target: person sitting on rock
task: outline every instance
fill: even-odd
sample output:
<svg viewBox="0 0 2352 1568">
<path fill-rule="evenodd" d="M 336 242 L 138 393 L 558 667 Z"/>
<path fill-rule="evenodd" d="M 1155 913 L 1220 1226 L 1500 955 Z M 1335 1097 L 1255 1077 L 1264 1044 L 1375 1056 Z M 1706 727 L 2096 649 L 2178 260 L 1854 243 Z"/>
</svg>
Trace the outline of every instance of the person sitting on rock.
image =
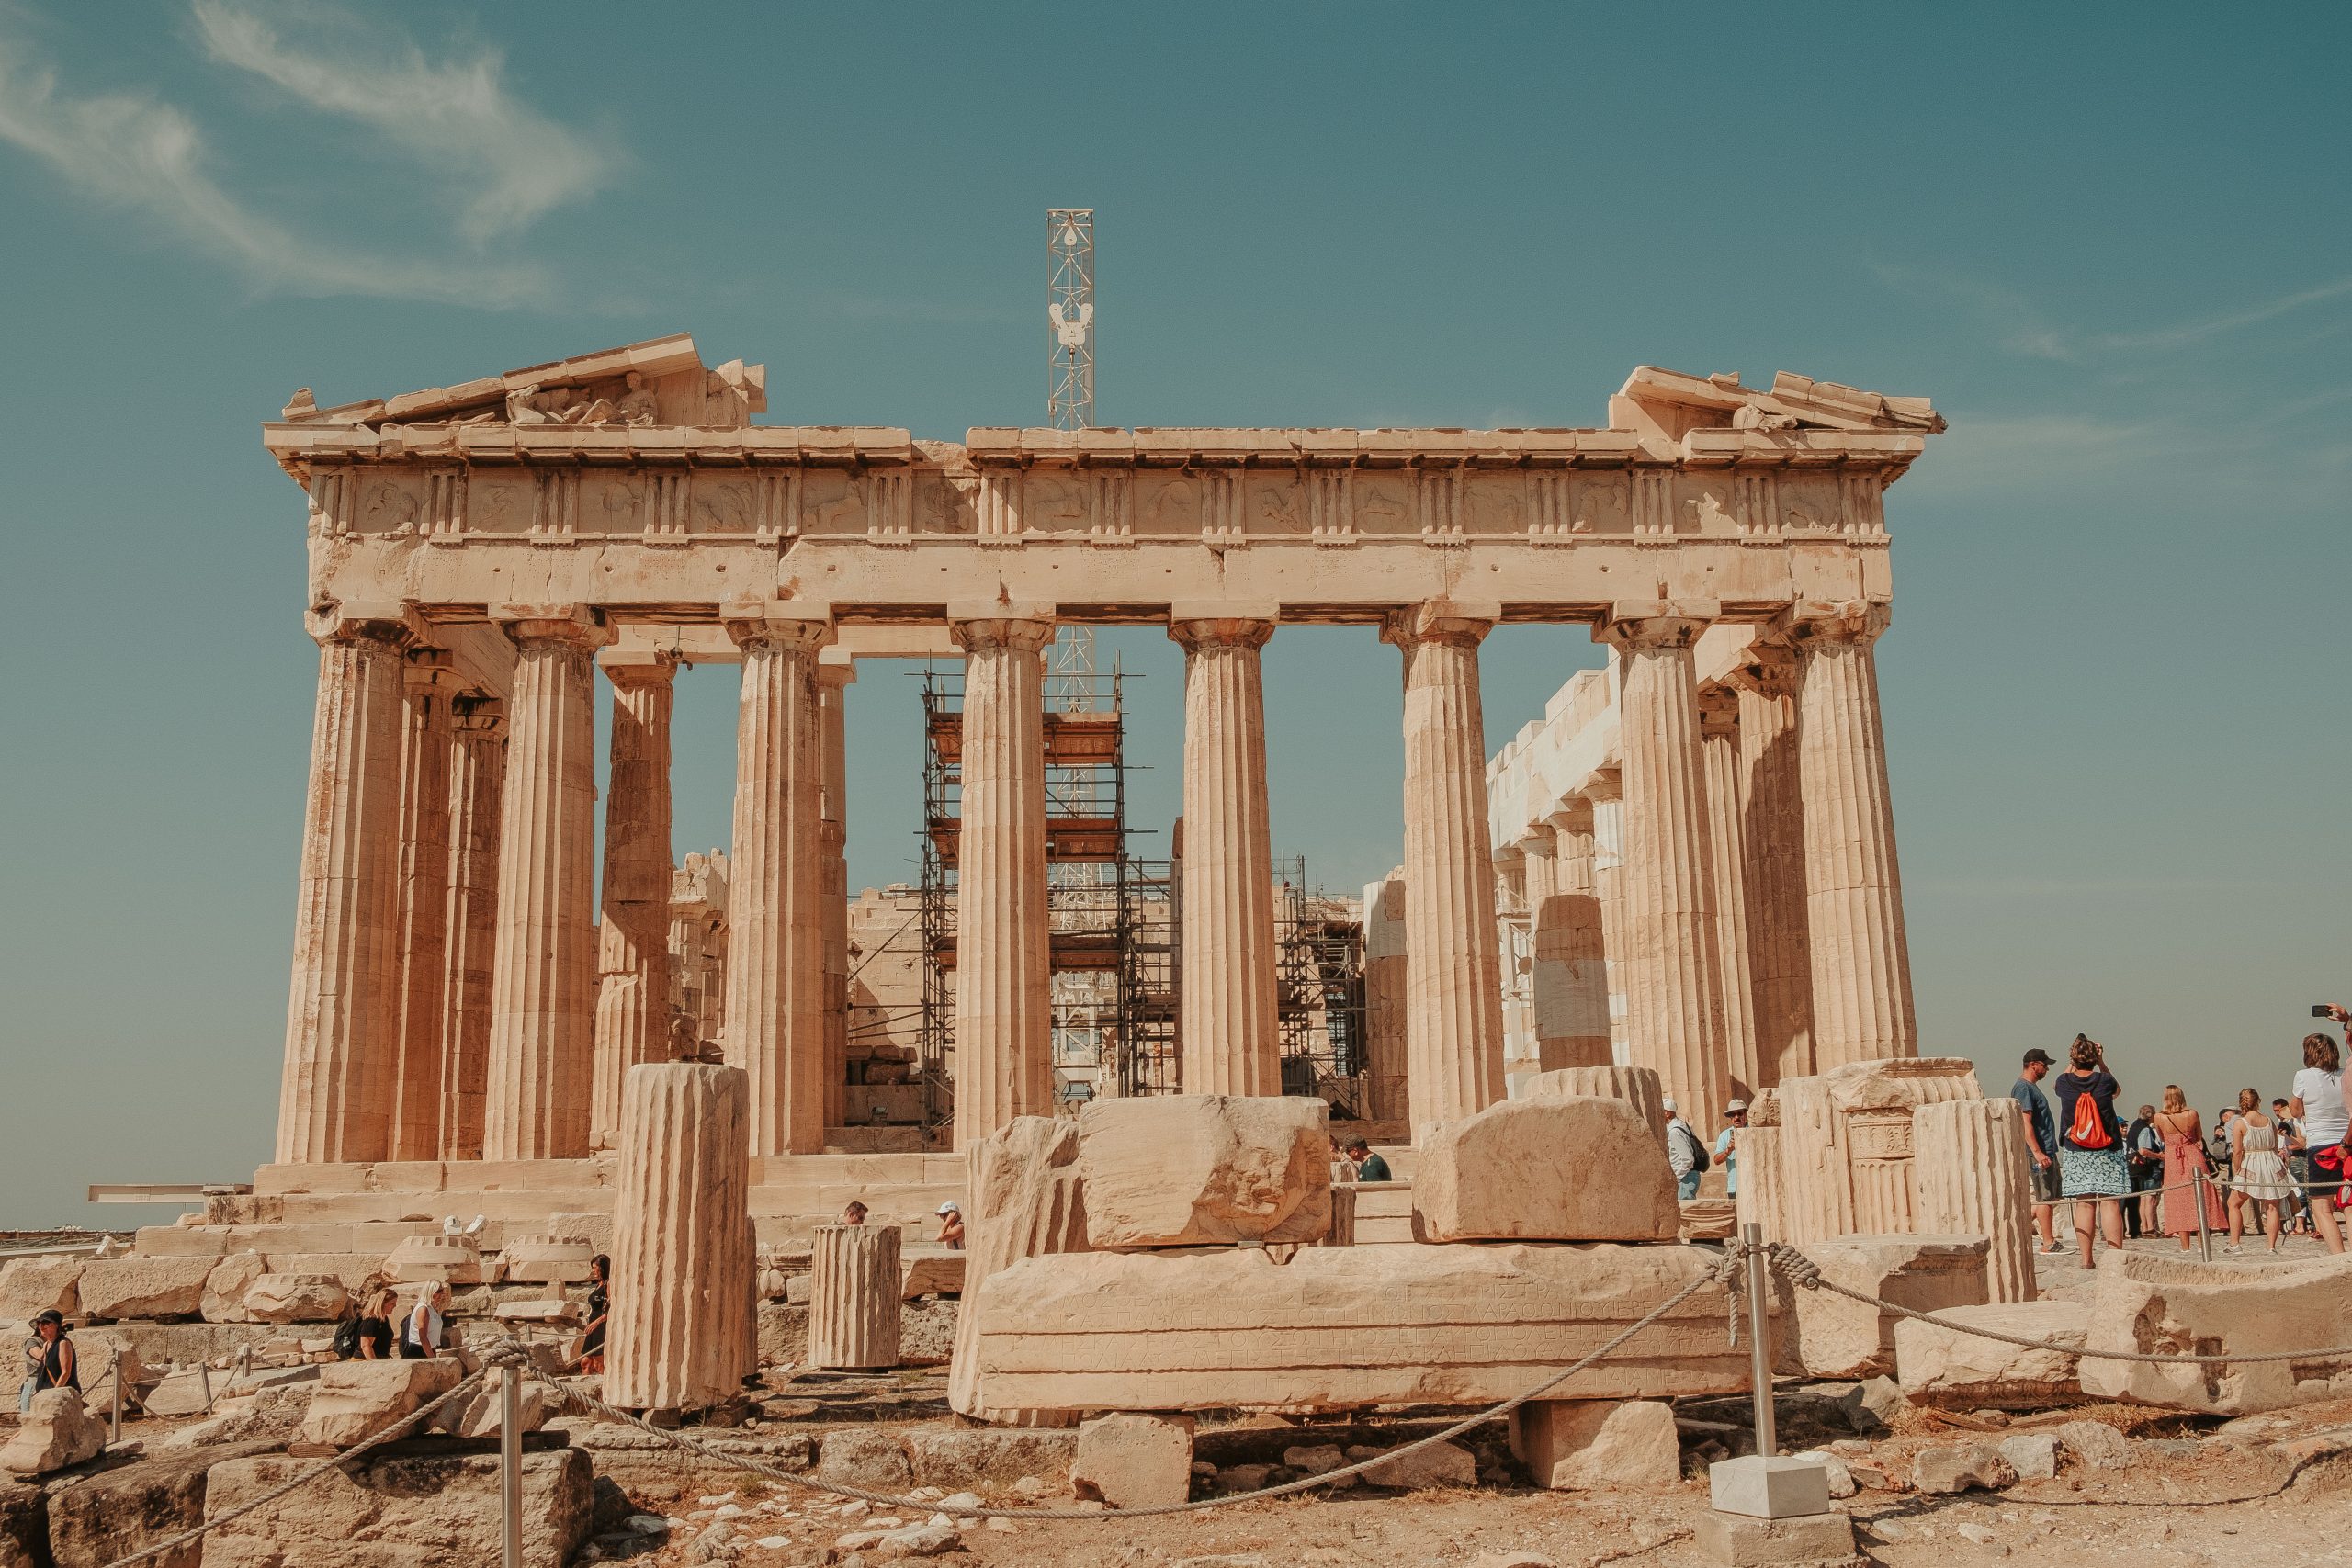
<svg viewBox="0 0 2352 1568">
<path fill-rule="evenodd" d="M 370 1293 L 356 1315 L 339 1327 L 334 1340 L 339 1359 L 390 1359 L 394 1352 L 395 1337 L 391 1320 L 394 1315 L 397 1298 L 390 1287 L 383 1287 Z"/>
<path fill-rule="evenodd" d="M 443 1346 L 450 1292 L 447 1281 L 435 1281 L 421 1292 L 415 1305 L 405 1319 L 400 1337 L 399 1348 L 401 1359 L 435 1359 Z"/>
<path fill-rule="evenodd" d="M 35 1337 L 25 1343 L 23 1353 L 27 1374 L 20 1388 L 19 1414 L 28 1413 L 34 1394 L 61 1387 L 79 1390 L 77 1352 L 65 1332 L 62 1313 L 50 1308 L 30 1320 Z"/>
<path fill-rule="evenodd" d="M 1394 1179 L 1391 1169 L 1384 1156 L 1372 1150 L 1367 1139 L 1360 1135 L 1350 1138 L 1344 1145 L 1342 1152 L 1355 1168 L 1355 1180 L 1360 1183 L 1390 1181 Z"/>
<path fill-rule="evenodd" d="M 936 1240 L 953 1249 L 961 1251 L 965 1246 L 965 1226 L 959 1204 L 953 1201 L 942 1202 L 936 1213 L 941 1224 Z"/>
<path fill-rule="evenodd" d="M 584 1375 L 601 1374 L 605 1370 L 605 1353 L 607 1320 L 610 1309 L 609 1293 L 610 1260 L 607 1255 L 598 1254 L 592 1260 L 592 1280 L 587 1300 L 589 1318 L 581 1337 L 581 1354 L 578 1370 Z"/>
</svg>

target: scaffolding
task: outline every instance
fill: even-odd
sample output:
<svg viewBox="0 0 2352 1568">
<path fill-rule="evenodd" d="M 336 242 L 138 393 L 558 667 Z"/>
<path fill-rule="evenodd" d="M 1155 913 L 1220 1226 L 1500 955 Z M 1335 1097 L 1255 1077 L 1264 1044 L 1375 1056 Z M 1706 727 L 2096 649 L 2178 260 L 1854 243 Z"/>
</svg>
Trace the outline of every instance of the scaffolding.
<svg viewBox="0 0 2352 1568">
<path fill-rule="evenodd" d="M 1339 1117 L 1359 1120 L 1368 1113 L 1363 930 L 1362 919 L 1348 902 L 1308 890 L 1303 855 L 1276 860 L 1277 1022 L 1283 1093 L 1326 1098 Z"/>
<path fill-rule="evenodd" d="M 1047 897 L 1051 979 L 1050 1035 L 1057 1103 L 1081 1101 L 1098 1093 L 1165 1092 L 1173 1089 L 1175 928 L 1166 898 L 1172 883 L 1165 863 L 1140 861 L 1129 854 L 1122 673 L 1058 673 L 1046 693 L 1043 718 L 1046 797 Z M 924 955 L 920 1041 L 928 1124 L 936 1129 L 952 1115 L 956 908 L 963 728 L 963 671 L 930 668 L 922 673 L 925 741 L 920 913 Z"/>
</svg>

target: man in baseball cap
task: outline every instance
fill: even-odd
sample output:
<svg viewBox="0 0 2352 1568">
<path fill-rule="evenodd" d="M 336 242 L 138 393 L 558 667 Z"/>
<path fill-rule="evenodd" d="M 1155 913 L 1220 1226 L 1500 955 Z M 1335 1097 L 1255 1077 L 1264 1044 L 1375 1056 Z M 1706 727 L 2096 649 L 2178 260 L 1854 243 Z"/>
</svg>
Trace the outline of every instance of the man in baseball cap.
<svg viewBox="0 0 2352 1568">
<path fill-rule="evenodd" d="M 935 1212 L 940 1220 L 940 1230 L 936 1239 L 952 1249 L 962 1250 L 965 1245 L 965 1228 L 958 1203 L 953 1201 L 943 1201 Z"/>
<path fill-rule="evenodd" d="M 2054 1060 L 2047 1051 L 2037 1046 L 2024 1052 L 2020 1076 L 2010 1089 L 2010 1097 L 2018 1106 L 2030 1157 L 2030 1174 L 2034 1218 L 2044 1253 L 2057 1253 L 2065 1250 L 2054 1235 L 2055 1206 L 2059 1199 L 2059 1179 L 2056 1162 L 2057 1131 L 2054 1113 L 2039 1083 L 2051 1071 Z"/>
</svg>

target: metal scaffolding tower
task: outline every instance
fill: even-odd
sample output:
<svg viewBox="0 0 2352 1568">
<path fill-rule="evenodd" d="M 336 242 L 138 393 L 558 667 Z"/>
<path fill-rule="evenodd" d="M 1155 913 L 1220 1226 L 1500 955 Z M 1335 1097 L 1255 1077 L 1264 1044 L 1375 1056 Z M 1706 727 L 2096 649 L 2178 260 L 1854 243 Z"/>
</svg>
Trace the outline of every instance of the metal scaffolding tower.
<svg viewBox="0 0 2352 1568">
<path fill-rule="evenodd" d="M 1094 385 L 1093 321 L 1093 209 L 1057 209 L 1048 212 L 1050 363 L 1049 388 L 1049 424 L 1057 430 L 1090 429 L 1093 423 Z"/>
<path fill-rule="evenodd" d="M 1326 1098 L 1339 1116 L 1351 1119 L 1365 1116 L 1369 1102 L 1364 1089 L 1366 1023 L 1363 925 L 1347 902 L 1307 889 L 1303 855 L 1276 860 L 1277 1027 L 1283 1093 Z"/>
</svg>

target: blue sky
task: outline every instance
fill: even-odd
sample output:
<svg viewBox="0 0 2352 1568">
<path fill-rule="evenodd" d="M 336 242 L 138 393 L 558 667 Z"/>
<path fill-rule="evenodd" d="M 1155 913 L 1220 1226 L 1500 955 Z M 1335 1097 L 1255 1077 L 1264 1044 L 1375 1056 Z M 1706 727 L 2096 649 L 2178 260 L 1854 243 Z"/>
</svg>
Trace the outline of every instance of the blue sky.
<svg viewBox="0 0 2352 1568">
<path fill-rule="evenodd" d="M 1850 8 L 1408 7 L 298 7 L 236 0 L 91 6 L 0 4 L 0 1224 L 81 1220 L 87 1181 L 243 1179 L 267 1153 L 275 1104 L 314 657 L 300 627 L 302 502 L 259 449 L 257 425 L 303 384 L 324 403 L 426 387 L 673 331 L 768 366 L 772 422 L 901 423 L 930 438 L 1043 417 L 1046 206 L 1097 207 L 1103 423 L 1590 424 L 1631 366 L 1804 374 L 1935 400 L 1953 425 L 1888 498 L 1898 603 L 1881 670 L 1917 983 L 1927 1048 L 1978 1056 L 1996 1091 L 2023 1047 L 2099 1034 L 2134 1100 L 2176 1078 L 2209 1109 L 2242 1082 L 2282 1091 L 2313 1000 L 2347 999 L 2343 609 L 2352 492 L 2352 231 L 2342 80 L 2352 13 L 2340 6 Z M 1267 653 L 1276 842 L 1336 889 L 1387 868 L 1399 835 L 1396 662 L 1367 630 L 1284 631 Z M 915 682 L 869 666 L 851 703 L 853 883 L 910 876 L 918 795 Z M 731 674 L 684 676 L 677 732 L 678 851 L 724 843 L 731 774 Z M 1179 654 L 1144 629 L 1104 637 L 1137 682 L 1141 817 L 1175 814 Z M 1485 659 L 1489 739 L 1499 745 L 1595 650 L 1575 629 L 1503 631 Z"/>
</svg>

